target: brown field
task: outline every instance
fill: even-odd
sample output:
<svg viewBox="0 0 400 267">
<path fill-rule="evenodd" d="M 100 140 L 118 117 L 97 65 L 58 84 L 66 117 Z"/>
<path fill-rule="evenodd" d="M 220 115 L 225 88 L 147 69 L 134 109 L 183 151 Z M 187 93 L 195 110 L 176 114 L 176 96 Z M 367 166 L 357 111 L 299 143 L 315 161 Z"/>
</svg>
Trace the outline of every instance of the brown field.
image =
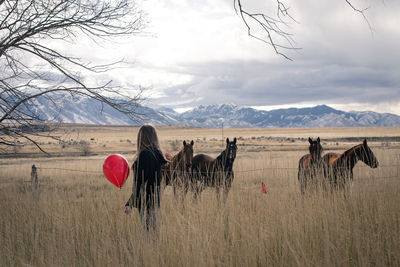
<svg viewBox="0 0 400 267">
<path fill-rule="evenodd" d="M 195 140 L 194 153 L 206 153 L 215 156 L 223 150 L 225 137 L 238 137 L 238 154 L 234 165 L 235 179 L 226 202 L 218 201 L 212 188 L 204 191 L 200 200 L 194 201 L 190 193 L 183 201 L 176 200 L 169 186 L 164 190 L 160 212 L 160 227 L 158 238 L 143 233 L 137 212 L 125 216 L 123 206 L 131 192 L 132 175 L 122 189 L 118 189 L 106 180 L 102 173 L 102 163 L 108 154 L 121 153 L 131 162 L 135 151 L 137 127 L 76 126 L 64 127 L 56 133 L 67 142 L 62 143 L 44 138 L 39 141 L 52 157 L 46 156 L 21 139 L 19 146 L 1 155 L 0 166 L 0 266 L 400 266 L 400 128 L 251 129 L 210 129 L 159 127 L 158 131 L 163 151 L 177 151 L 184 140 Z M 316 192 L 301 196 L 297 179 L 297 160 L 308 151 L 308 136 L 321 138 L 325 152 L 342 151 L 360 143 L 366 137 L 381 166 L 372 170 L 360 161 L 355 168 L 351 193 L 346 196 L 339 192 L 328 194 Z M 30 177 L 32 163 L 38 167 L 39 188 L 37 199 L 32 191 Z M 268 194 L 261 194 L 261 181 L 268 186 Z"/>
</svg>

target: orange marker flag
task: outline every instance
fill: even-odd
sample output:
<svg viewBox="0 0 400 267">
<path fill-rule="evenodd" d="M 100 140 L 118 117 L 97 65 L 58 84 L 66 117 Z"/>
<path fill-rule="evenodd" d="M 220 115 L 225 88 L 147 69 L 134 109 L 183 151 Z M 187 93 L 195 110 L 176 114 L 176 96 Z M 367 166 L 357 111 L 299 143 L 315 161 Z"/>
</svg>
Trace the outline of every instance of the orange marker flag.
<svg viewBox="0 0 400 267">
<path fill-rule="evenodd" d="M 261 184 L 261 192 L 265 194 L 267 194 L 267 191 L 268 193 L 267 187 L 264 183 L 263 181 Z"/>
</svg>

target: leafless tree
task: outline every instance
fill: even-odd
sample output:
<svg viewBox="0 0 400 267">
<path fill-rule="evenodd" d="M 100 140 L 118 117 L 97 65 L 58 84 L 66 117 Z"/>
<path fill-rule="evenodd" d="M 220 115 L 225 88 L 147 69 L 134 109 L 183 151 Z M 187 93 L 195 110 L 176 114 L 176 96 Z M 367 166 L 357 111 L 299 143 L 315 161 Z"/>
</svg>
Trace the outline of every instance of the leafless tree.
<svg viewBox="0 0 400 267">
<path fill-rule="evenodd" d="M 262 12 L 250 11 L 242 5 L 247 0 L 233 0 L 235 10 L 245 24 L 249 36 L 269 45 L 274 49 L 275 53 L 291 61 L 286 52 L 289 50 L 296 50 L 301 49 L 295 43 L 292 32 L 289 33 L 290 23 L 297 23 L 291 12 L 289 7 L 281 0 L 275 0 L 276 4 L 275 15 L 269 15 Z M 345 2 L 348 6 L 361 15 L 371 30 L 371 26 L 367 18 L 365 13 L 368 8 L 361 9 L 356 7 L 351 0 L 340 0 Z"/>
<path fill-rule="evenodd" d="M 43 135 L 54 137 L 51 133 L 33 130 L 38 122 L 44 122 L 45 118 L 37 111 L 34 100 L 43 97 L 57 105 L 59 100 L 66 94 L 73 98 L 80 96 L 88 97 L 110 106 L 133 119 L 137 119 L 136 109 L 141 99 L 141 90 L 136 90 L 134 96 L 130 95 L 120 86 L 114 85 L 112 81 L 106 81 L 101 84 L 94 84 L 86 81 L 84 76 L 88 73 L 96 74 L 107 71 L 114 67 L 117 62 L 110 62 L 106 65 L 93 65 L 80 58 L 75 57 L 57 47 L 56 43 L 73 44 L 83 38 L 89 38 L 95 43 L 112 40 L 114 37 L 131 35 L 141 32 L 145 23 L 142 14 L 133 0 L 0 0 L 0 149 L 15 145 L 17 139 L 25 139 L 35 144 L 39 149 L 43 151 L 36 137 Z"/>
</svg>

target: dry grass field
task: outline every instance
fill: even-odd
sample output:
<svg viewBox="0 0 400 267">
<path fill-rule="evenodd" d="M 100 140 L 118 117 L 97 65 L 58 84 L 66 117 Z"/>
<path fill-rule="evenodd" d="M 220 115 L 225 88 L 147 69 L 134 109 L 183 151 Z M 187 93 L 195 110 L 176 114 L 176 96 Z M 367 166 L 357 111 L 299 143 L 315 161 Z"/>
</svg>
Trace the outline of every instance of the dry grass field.
<svg viewBox="0 0 400 267">
<path fill-rule="evenodd" d="M 142 230 L 137 212 L 125 215 L 123 207 L 131 192 L 132 175 L 122 189 L 117 188 L 106 180 L 102 173 L 102 163 L 108 154 L 121 153 L 131 162 L 135 151 L 137 127 L 76 126 L 64 127 L 56 133 L 67 142 L 63 143 L 43 138 L 40 143 L 50 153 L 50 157 L 40 153 L 31 145 L 21 140 L 17 148 L 9 151 L 0 158 L 0 266 L 400 266 L 400 128 L 249 129 L 208 129 L 159 127 L 158 131 L 163 151 L 177 151 L 185 140 L 195 140 L 194 153 L 206 153 L 215 156 L 224 149 L 224 138 L 238 137 L 237 157 L 234 165 L 235 177 L 232 188 L 226 201 L 218 201 L 214 190 L 206 189 L 196 202 L 189 193 L 183 201 L 175 198 L 170 187 L 164 189 L 159 217 L 160 226 L 158 235 L 148 235 Z M 298 158 L 307 153 L 309 137 L 320 137 L 325 152 L 340 152 L 360 143 L 366 137 L 380 164 L 377 169 L 371 169 L 360 161 L 355 168 L 351 194 L 314 192 L 301 196 L 297 176 Z M 38 168 L 39 190 L 36 198 L 31 188 L 30 174 L 33 163 Z M 268 186 L 268 194 L 260 193 L 262 181 Z"/>
</svg>

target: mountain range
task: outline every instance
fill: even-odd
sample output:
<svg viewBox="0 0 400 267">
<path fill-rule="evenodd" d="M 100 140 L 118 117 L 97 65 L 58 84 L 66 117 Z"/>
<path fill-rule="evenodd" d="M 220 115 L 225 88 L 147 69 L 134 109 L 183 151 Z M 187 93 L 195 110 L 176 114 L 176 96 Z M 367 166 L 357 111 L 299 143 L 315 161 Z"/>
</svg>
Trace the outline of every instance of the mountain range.
<svg viewBox="0 0 400 267">
<path fill-rule="evenodd" d="M 137 112 L 143 115 L 141 121 L 132 121 L 126 116 L 110 107 L 88 98 L 81 98 L 70 101 L 64 98 L 61 102 L 56 105 L 49 103 L 46 98 L 36 98 L 33 103 L 37 113 L 45 120 L 55 122 L 106 125 L 136 125 L 144 123 L 151 123 L 155 125 L 186 126 L 213 128 L 219 128 L 223 125 L 226 128 L 250 128 L 254 127 L 265 128 L 279 127 L 290 128 L 346 127 L 375 126 L 400 126 L 400 116 L 387 113 L 380 113 L 369 111 L 358 112 L 356 111 L 348 112 L 337 110 L 325 105 L 318 105 L 314 107 L 306 108 L 297 108 L 279 109 L 268 111 L 258 110 L 248 107 L 242 107 L 232 104 L 226 104 L 199 106 L 189 111 L 178 113 L 171 108 L 142 106 L 138 107 Z"/>
</svg>

